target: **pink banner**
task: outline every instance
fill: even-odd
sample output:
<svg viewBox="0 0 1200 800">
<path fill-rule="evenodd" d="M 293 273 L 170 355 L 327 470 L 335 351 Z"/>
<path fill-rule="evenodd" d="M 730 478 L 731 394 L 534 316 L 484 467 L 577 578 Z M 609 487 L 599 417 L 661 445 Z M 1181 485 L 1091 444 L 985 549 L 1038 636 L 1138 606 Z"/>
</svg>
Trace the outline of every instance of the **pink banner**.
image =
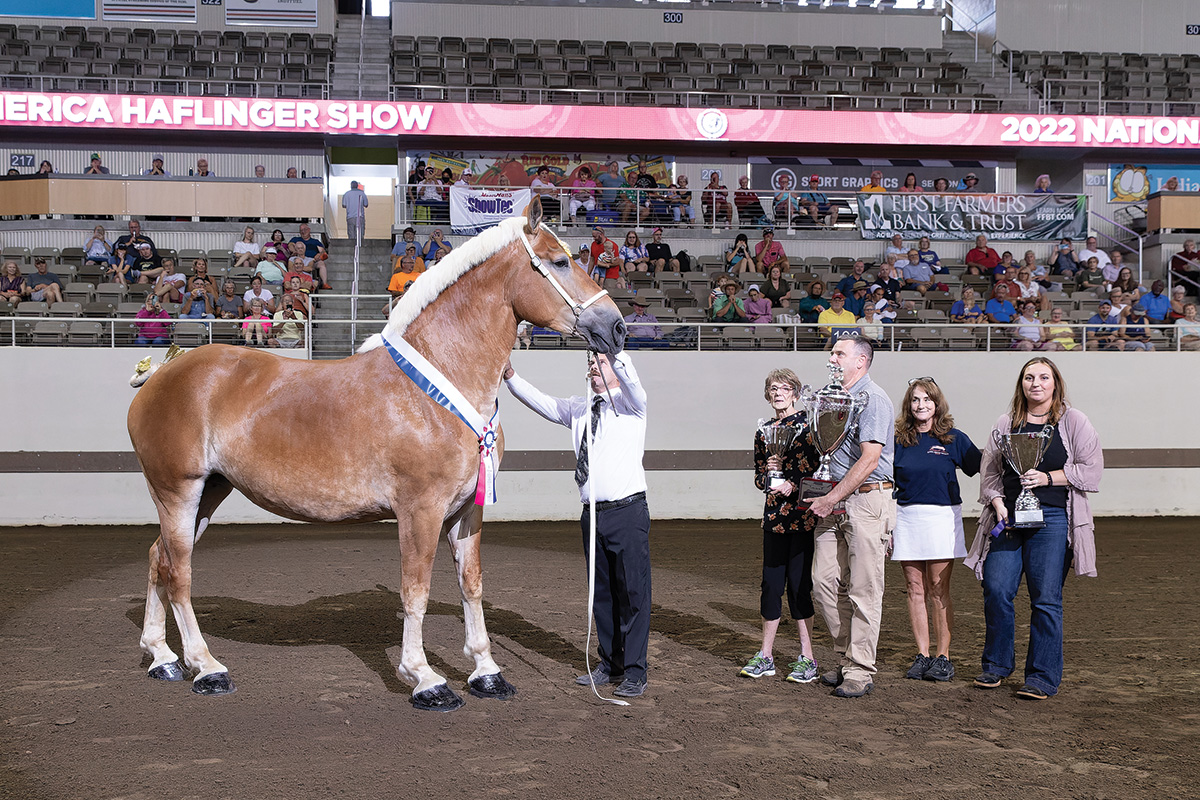
<svg viewBox="0 0 1200 800">
<path fill-rule="evenodd" d="M 486 138 L 507 137 L 577 140 L 612 139 L 614 114 L 620 117 L 621 139 L 747 143 L 930 145 L 973 147 L 1058 147 L 1184 149 L 1200 148 L 1200 118 L 1122 117 L 780 110 L 663 108 L 441 103 L 403 103 L 326 100 L 242 99 L 132 95 L 50 93 L 0 91 L 0 128 L 140 129 L 225 132 L 340 133 Z"/>
</svg>

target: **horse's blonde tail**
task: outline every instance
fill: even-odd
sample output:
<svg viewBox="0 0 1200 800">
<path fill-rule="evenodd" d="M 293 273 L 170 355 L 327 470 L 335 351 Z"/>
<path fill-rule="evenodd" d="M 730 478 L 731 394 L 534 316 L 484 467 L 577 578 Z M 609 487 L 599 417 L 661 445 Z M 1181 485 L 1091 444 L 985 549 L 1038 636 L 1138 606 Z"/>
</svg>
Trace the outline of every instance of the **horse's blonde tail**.
<svg viewBox="0 0 1200 800">
<path fill-rule="evenodd" d="M 171 344 L 161 363 L 152 364 L 152 356 L 148 356 L 139 361 L 135 368 L 135 372 L 129 382 L 132 388 L 139 388 L 156 372 L 163 366 L 183 354 L 184 350 L 177 345 Z"/>
</svg>

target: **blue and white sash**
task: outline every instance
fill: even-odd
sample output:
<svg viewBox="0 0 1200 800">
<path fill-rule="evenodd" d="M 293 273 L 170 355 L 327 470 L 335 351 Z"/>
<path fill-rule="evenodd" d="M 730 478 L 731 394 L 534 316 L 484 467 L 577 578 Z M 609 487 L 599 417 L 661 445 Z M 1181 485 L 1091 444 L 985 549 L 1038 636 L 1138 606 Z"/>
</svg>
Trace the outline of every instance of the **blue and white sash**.
<svg viewBox="0 0 1200 800">
<path fill-rule="evenodd" d="M 499 425 L 499 413 L 498 402 L 490 419 L 486 421 L 448 379 L 423 356 L 401 337 L 389 337 L 386 331 L 382 334 L 384 346 L 398 367 L 429 397 L 454 414 L 474 432 L 479 441 L 480 462 L 475 501 L 477 505 L 488 505 L 497 503 L 495 483 L 498 466 L 497 440 Z"/>
</svg>

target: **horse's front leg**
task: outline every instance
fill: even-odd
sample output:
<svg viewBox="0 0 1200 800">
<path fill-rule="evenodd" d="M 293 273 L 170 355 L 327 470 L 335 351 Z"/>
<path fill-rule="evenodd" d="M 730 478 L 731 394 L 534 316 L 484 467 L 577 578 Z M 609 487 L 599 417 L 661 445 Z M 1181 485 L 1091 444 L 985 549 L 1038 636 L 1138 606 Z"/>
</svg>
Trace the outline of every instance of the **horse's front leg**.
<svg viewBox="0 0 1200 800">
<path fill-rule="evenodd" d="M 482 506 L 472 506 L 465 516 L 447 530 L 447 539 L 454 556 L 464 612 L 465 634 L 464 654 L 474 659 L 475 668 L 468 681 L 468 689 L 473 696 L 508 700 L 516 694 L 516 688 L 505 680 L 491 655 L 490 640 L 486 629 L 482 605 L 482 569 L 480 551 L 482 520 Z"/>
<path fill-rule="evenodd" d="M 441 527 L 441 515 L 421 510 L 406 519 L 400 514 L 399 525 L 402 581 L 401 594 L 404 607 L 404 619 L 401 661 L 397 669 L 400 677 L 414 686 L 412 701 L 414 707 L 424 710 L 452 711 L 463 706 L 463 700 L 449 688 L 444 677 L 430 667 L 424 651 L 422 628 L 429 597 L 433 563 Z"/>
</svg>

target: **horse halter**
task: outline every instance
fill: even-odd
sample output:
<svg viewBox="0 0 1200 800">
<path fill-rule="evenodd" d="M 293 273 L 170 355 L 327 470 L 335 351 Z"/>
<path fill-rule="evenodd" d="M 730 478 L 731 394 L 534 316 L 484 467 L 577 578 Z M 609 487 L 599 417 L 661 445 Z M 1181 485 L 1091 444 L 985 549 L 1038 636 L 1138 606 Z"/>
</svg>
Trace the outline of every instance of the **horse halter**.
<svg viewBox="0 0 1200 800">
<path fill-rule="evenodd" d="M 608 294 L 608 290 L 602 289 L 585 301 L 577 302 L 568 294 L 562 285 L 534 251 L 528 237 L 522 229 L 520 237 L 530 259 L 532 267 L 549 281 L 551 285 L 569 306 L 575 318 L 572 334 L 576 334 L 578 322 L 581 315 L 586 309 Z M 567 256 L 571 258 L 570 248 L 544 223 L 539 226 L 552 236 L 563 249 Z"/>
</svg>

